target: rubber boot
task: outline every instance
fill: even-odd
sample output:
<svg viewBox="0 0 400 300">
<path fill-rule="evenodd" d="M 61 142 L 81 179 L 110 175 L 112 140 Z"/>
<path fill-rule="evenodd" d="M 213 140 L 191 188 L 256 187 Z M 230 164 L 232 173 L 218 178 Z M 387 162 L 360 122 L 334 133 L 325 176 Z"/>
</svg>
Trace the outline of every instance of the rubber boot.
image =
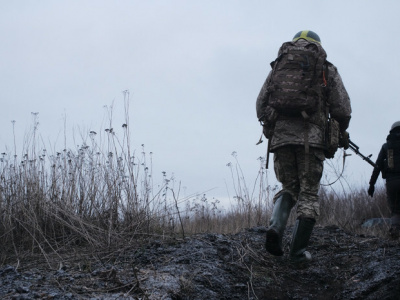
<svg viewBox="0 0 400 300">
<path fill-rule="evenodd" d="M 311 261 L 312 259 L 311 255 L 306 249 L 308 245 L 314 225 L 315 225 L 315 219 L 309 218 L 297 218 L 293 231 L 293 235 L 290 247 L 290 261 L 294 264 L 298 266 L 304 265 Z"/>
<path fill-rule="evenodd" d="M 277 256 L 283 256 L 282 239 L 291 210 L 295 203 L 289 193 L 282 193 L 275 202 L 272 214 L 270 221 L 270 225 L 267 231 L 266 236 L 266 241 L 265 246 L 267 251 L 271 254 Z"/>
</svg>

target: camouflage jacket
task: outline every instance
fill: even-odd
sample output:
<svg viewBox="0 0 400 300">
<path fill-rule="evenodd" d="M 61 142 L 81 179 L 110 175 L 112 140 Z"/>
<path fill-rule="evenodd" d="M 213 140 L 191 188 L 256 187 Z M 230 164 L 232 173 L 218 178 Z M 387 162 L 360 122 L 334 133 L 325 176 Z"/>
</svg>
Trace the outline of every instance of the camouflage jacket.
<svg viewBox="0 0 400 300">
<path fill-rule="evenodd" d="M 351 105 L 349 97 L 336 67 L 331 63 L 327 61 L 326 64 L 328 69 L 327 74 L 327 84 L 323 99 L 321 99 L 317 112 L 314 113 L 306 123 L 302 116 L 295 117 L 281 116 L 274 109 L 268 105 L 269 95 L 267 91 L 271 75 L 271 71 L 262 87 L 257 99 L 256 104 L 257 118 L 265 124 L 264 133 L 270 130 L 270 136 L 266 135 L 267 138 L 271 138 L 271 152 L 280 147 L 287 145 L 304 145 L 305 130 L 308 130 L 308 138 L 310 147 L 321 148 L 325 148 L 325 129 L 327 118 L 327 113 L 326 106 L 328 102 L 330 115 L 338 121 L 342 132 L 348 128 L 351 116 Z M 304 40 L 297 41 L 309 43 Z"/>
</svg>

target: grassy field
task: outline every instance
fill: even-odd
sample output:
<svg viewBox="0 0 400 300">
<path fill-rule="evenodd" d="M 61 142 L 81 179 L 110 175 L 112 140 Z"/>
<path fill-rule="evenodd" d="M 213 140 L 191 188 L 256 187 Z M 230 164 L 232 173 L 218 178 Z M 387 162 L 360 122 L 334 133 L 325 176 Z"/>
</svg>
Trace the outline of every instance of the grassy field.
<svg viewBox="0 0 400 300">
<path fill-rule="evenodd" d="M 53 153 L 48 153 L 40 142 L 37 132 L 36 120 L 31 135 L 25 143 L 22 156 L 12 153 L 2 153 L 0 159 L 0 254 L 0 265 L 5 264 L 10 255 L 18 257 L 30 252 L 41 253 L 45 255 L 83 244 L 98 248 L 136 243 L 142 239 L 154 236 L 172 236 L 183 238 L 187 235 L 204 232 L 223 233 L 233 233 L 245 228 L 268 225 L 274 194 L 278 191 L 278 187 L 269 185 L 263 159 L 260 157 L 260 169 L 256 181 L 249 187 L 246 183 L 235 155 L 235 163 L 227 166 L 231 169 L 235 203 L 223 211 L 218 200 L 209 200 L 206 195 L 180 196 L 180 187 L 163 173 L 162 182 L 157 183 L 153 182 L 152 165 L 152 153 L 147 153 L 142 148 L 139 156 L 130 146 L 128 125 L 123 126 L 123 136 L 119 138 L 112 128 L 106 129 L 101 135 L 91 131 L 78 148 L 61 150 Z M 383 187 L 378 188 L 372 200 L 362 188 L 353 192 L 338 192 L 327 186 L 320 189 L 321 213 L 318 225 L 337 225 L 351 231 L 358 231 L 363 220 L 375 217 L 385 217 L 389 215 Z M 295 216 L 293 212 L 290 221 L 294 221 Z"/>
</svg>

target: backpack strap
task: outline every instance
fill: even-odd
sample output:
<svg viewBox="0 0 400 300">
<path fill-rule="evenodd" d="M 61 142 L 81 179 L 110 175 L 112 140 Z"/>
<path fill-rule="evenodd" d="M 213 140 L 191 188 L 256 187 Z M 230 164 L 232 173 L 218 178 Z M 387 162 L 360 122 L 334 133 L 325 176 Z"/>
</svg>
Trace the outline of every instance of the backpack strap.
<svg viewBox="0 0 400 300">
<path fill-rule="evenodd" d="M 309 170 L 309 134 L 308 136 L 309 130 L 309 118 L 308 114 L 304 111 L 301 112 L 304 120 L 304 138 L 305 156 L 305 172 L 307 173 Z"/>
</svg>

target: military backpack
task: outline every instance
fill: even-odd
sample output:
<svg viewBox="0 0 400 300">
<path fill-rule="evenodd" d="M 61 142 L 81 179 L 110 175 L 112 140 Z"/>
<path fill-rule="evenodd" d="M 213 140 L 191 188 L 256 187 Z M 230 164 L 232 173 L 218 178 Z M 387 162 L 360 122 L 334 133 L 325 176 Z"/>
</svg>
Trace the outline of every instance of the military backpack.
<svg viewBox="0 0 400 300">
<path fill-rule="evenodd" d="M 384 162 L 384 167 L 385 169 L 382 176 L 386 177 L 387 175 L 396 173 L 397 175 L 400 174 L 400 133 L 392 133 L 388 135 L 387 140 L 387 149 L 386 158 Z"/>
<path fill-rule="evenodd" d="M 286 42 L 281 46 L 277 59 L 271 63 L 272 70 L 270 83 L 268 89 L 269 95 L 269 105 L 276 109 L 282 115 L 300 115 L 303 111 L 309 115 L 315 112 L 318 107 L 318 103 L 322 97 L 323 87 L 326 83 L 324 75 L 324 65 L 326 61 L 326 52 L 318 43 L 305 43 Z"/>
</svg>

